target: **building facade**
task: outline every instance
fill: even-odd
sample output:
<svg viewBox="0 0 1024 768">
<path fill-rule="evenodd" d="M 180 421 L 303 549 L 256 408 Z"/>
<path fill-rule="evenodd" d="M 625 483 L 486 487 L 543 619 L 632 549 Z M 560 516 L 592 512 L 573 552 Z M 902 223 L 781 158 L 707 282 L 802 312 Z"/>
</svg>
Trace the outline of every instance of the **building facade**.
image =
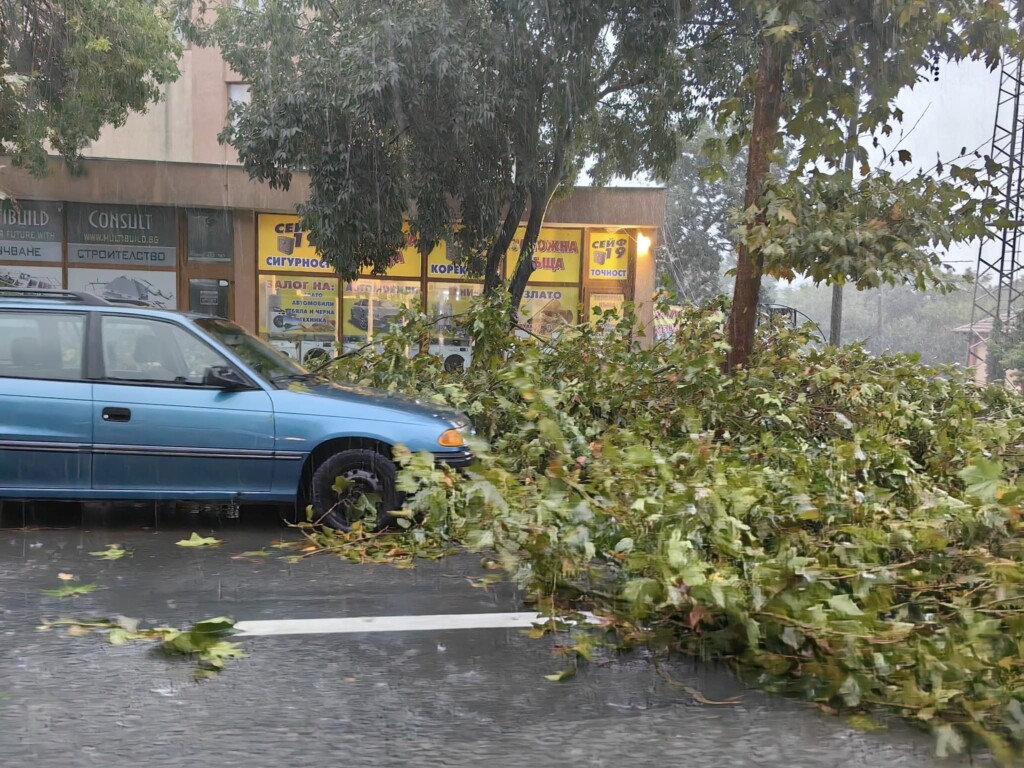
<svg viewBox="0 0 1024 768">
<path fill-rule="evenodd" d="M 483 286 L 454 263 L 444 242 L 424 258 L 412 244 L 401 251 L 385 275 L 366 274 L 356 280 L 342 281 L 309 243 L 295 207 L 306 198 L 307 179 L 299 175 L 288 192 L 252 182 L 239 165 L 90 158 L 76 177 L 56 158 L 43 179 L 5 167 L 0 182 L 12 197 L 0 207 L 0 285 L 89 291 L 102 296 L 146 300 L 154 305 L 227 317 L 264 336 L 286 354 L 305 361 L 366 344 L 388 329 L 401 306 L 423 311 L 436 320 L 431 350 L 454 365 L 469 361 L 468 341 L 454 334 L 451 320 Z M 572 195 L 552 205 L 535 254 L 536 270 L 524 296 L 520 318 L 533 333 L 544 336 L 589 314 L 594 307 L 609 308 L 636 300 L 641 317 L 650 325 L 654 287 L 654 240 L 663 220 L 663 191 L 649 188 L 577 188 Z M 503 268 L 508 275 L 518 255 L 514 242 Z"/>
</svg>

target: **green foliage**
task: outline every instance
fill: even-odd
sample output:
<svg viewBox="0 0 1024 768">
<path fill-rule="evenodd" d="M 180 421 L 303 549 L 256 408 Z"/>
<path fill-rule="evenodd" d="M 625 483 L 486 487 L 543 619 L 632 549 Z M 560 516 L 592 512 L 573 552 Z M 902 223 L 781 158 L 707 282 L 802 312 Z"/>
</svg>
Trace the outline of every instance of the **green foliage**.
<svg viewBox="0 0 1024 768">
<path fill-rule="evenodd" d="M 201 537 L 196 532 L 192 532 L 191 536 L 187 539 L 176 542 L 177 546 L 190 548 L 218 546 L 224 542 L 213 537 Z"/>
<path fill-rule="evenodd" d="M 80 637 L 96 632 L 105 633 L 109 642 L 114 645 L 123 645 L 135 641 L 158 641 L 163 652 L 169 655 L 183 655 L 197 660 L 197 666 L 194 676 L 196 680 L 208 679 L 222 670 L 227 659 L 246 657 L 238 644 L 226 640 L 234 631 L 235 621 L 225 616 L 202 620 L 183 630 L 170 627 L 140 628 L 138 620 L 123 616 L 111 618 L 45 620 L 38 629 L 45 631 L 62 626 L 70 637 Z"/>
<path fill-rule="evenodd" d="M 226 617 L 218 617 L 200 621 L 185 630 L 161 628 L 161 647 L 165 653 L 172 655 L 183 655 L 195 658 L 199 662 L 195 677 L 201 680 L 222 670 L 226 660 L 245 656 L 239 645 L 225 640 L 232 634 L 235 621 Z"/>
<path fill-rule="evenodd" d="M 919 289 L 952 290 L 953 277 L 941 258 L 948 246 L 987 235 L 986 222 L 994 221 L 1000 209 L 995 198 L 976 198 L 975 193 L 993 191 L 987 179 L 969 183 L 936 180 L 923 174 L 907 180 L 895 178 L 885 172 L 878 172 L 854 183 L 850 174 L 842 171 L 831 174 L 813 173 L 801 179 L 769 185 L 758 206 L 739 218 L 737 235 L 762 256 L 765 274 L 790 280 L 801 274 L 818 283 L 850 283 L 861 289 L 908 283 Z"/>
<path fill-rule="evenodd" d="M 543 604 L 584 604 L 614 621 L 625 638 L 731 662 L 754 682 L 852 715 L 883 706 L 935 731 L 941 751 L 981 741 L 1006 765 L 1023 753 L 1024 735 L 1016 718 L 1024 685 L 1024 601 L 1020 514 L 1024 491 L 1024 400 L 1002 389 L 979 389 L 953 368 L 926 368 L 904 355 L 871 356 L 859 347 L 817 349 L 802 332 L 766 331 L 747 369 L 726 375 L 723 312 L 713 306 L 682 313 L 671 342 L 645 351 L 634 338 L 633 318 L 598 317 L 547 344 L 509 339 L 494 349 L 494 365 L 480 364 L 466 374 L 445 373 L 437 359 L 406 356 L 411 337 L 339 362 L 337 374 L 344 379 L 412 393 L 465 410 L 485 442 L 473 446 L 480 460 L 462 479 L 437 469 L 427 457 L 406 457 L 399 482 L 429 532 L 490 551 L 505 571 Z M 481 334 L 479 315 L 466 319 Z"/>
<path fill-rule="evenodd" d="M 160 97 L 160 87 L 178 77 L 177 61 L 182 49 L 173 32 L 168 9 L 163 0 L 76 0 L 54 4 L 19 0 L 0 4 L 0 149 L 13 157 L 13 163 L 41 173 L 45 168 L 47 144 L 71 163 L 77 160 L 82 149 L 98 137 L 103 125 L 122 125 L 130 112 L 140 112 Z"/>
<path fill-rule="evenodd" d="M 711 70 L 699 78 L 722 126 L 732 128 L 732 135 L 719 146 L 732 155 L 749 145 L 749 167 L 739 241 L 737 272 L 730 326 L 730 367 L 748 364 L 755 334 L 756 305 L 762 275 L 807 274 L 816 281 L 854 282 L 862 288 L 898 282 L 945 287 L 939 263 L 940 246 L 963 241 L 1004 219 L 985 177 L 995 175 L 999 165 L 987 158 L 983 169 L 952 165 L 948 173 L 940 160 L 933 174 L 921 172 L 908 181 L 873 172 L 861 138 L 870 137 L 878 147 L 903 119 L 896 103 L 897 94 L 933 73 L 942 61 L 982 60 L 994 69 L 1004 50 L 1011 54 L 1024 52 L 1024 40 L 1010 17 L 1011 3 L 952 0 L 896 0 L 884 4 L 828 0 L 731 0 L 717 5 L 711 38 L 722 48 L 721 59 L 742 69 L 738 83 Z M 811 166 L 839 169 L 850 153 L 865 180 L 854 187 L 845 173 L 832 178 L 819 174 L 784 185 L 770 184 L 775 153 L 789 141 L 800 148 L 798 173 Z M 890 167 L 912 162 L 909 152 L 896 146 L 883 162 Z"/>
</svg>

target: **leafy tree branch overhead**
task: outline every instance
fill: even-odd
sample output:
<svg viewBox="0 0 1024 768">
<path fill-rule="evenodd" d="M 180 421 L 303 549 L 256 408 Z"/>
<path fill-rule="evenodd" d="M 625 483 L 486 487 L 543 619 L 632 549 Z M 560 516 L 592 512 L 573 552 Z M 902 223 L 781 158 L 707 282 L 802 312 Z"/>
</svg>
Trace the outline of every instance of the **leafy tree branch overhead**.
<svg viewBox="0 0 1024 768">
<path fill-rule="evenodd" d="M 0 151 L 11 156 L 15 164 L 43 173 L 48 151 L 55 151 L 73 163 L 90 141 L 96 140 L 104 125 L 122 125 L 131 111 L 142 111 L 160 97 L 160 87 L 178 77 L 177 61 L 182 49 L 173 31 L 171 10 L 160 0 L 70 0 L 61 3 L 14 0 L 0 4 Z"/>
<path fill-rule="evenodd" d="M 802 240 L 794 251 L 785 250 L 771 232 L 776 221 L 794 227 L 802 226 L 795 211 L 771 205 L 779 196 L 769 184 L 779 149 L 787 138 L 800 147 L 800 167 L 813 163 L 837 170 L 848 150 L 853 152 L 865 176 L 872 170 L 860 137 L 890 135 L 903 116 L 895 105 L 896 94 L 927 76 L 940 61 L 980 60 L 995 68 L 1004 47 L 1018 51 L 1024 48 L 1017 26 L 1011 20 L 1009 3 L 998 0 L 893 0 L 884 3 L 864 0 L 734 0 L 716 37 L 732 41 L 739 54 L 732 59 L 748 63 L 740 86 L 733 90 L 716 88 L 714 79 L 709 80 L 722 124 L 738 126 L 726 146 L 735 152 L 745 143 L 749 153 L 742 237 L 739 244 L 736 282 L 729 332 L 731 367 L 747 364 L 753 346 L 758 291 L 766 268 L 779 273 L 812 271 L 818 279 L 855 280 L 864 285 L 907 280 L 918 285 L 936 281 L 936 247 L 977 233 L 996 213 L 985 201 L 972 206 L 966 199 L 975 185 L 984 197 L 989 189 L 962 175 L 934 187 L 942 200 L 927 210 L 911 200 L 930 183 L 922 177 L 905 185 L 887 178 L 870 182 L 855 205 L 875 204 L 886 197 L 890 215 L 874 218 L 876 224 L 888 221 L 886 234 L 874 233 L 875 242 L 865 249 L 872 262 L 856 265 L 848 252 L 823 267 Z M 950 226 L 949 214 L 976 218 L 962 226 Z M 811 182 L 810 195 L 820 197 L 824 185 L 819 178 Z M 917 216 L 909 224 L 901 218 L 900 211 L 913 209 Z M 858 130 L 851 136 L 848 127 L 855 116 Z M 754 40 L 756 66 L 748 57 Z"/>
</svg>

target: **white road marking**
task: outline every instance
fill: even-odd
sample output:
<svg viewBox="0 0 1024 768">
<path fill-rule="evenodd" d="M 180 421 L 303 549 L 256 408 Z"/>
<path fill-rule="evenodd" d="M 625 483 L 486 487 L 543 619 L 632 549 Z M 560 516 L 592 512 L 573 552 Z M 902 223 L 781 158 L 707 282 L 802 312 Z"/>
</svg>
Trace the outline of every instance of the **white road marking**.
<svg viewBox="0 0 1024 768">
<path fill-rule="evenodd" d="M 513 628 L 528 629 L 535 625 L 545 623 L 549 618 L 534 612 L 510 613 L 445 614 L 437 615 L 373 616 L 338 618 L 248 621 L 238 621 L 233 628 L 242 636 L 267 636 L 286 635 L 424 631 Z M 598 623 L 599 619 L 588 613 L 583 615 L 588 623 Z"/>
</svg>

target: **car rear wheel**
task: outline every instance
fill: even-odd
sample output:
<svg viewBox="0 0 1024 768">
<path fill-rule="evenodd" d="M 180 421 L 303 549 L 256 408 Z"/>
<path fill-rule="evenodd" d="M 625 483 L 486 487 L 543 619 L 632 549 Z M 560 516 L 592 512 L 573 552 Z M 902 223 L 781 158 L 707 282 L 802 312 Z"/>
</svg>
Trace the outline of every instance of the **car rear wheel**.
<svg viewBox="0 0 1024 768">
<path fill-rule="evenodd" d="M 395 520 L 389 513 L 400 505 L 400 498 L 396 488 L 397 473 L 394 463 L 386 457 L 374 451 L 353 449 L 340 452 L 325 460 L 315 471 L 312 480 L 312 493 L 313 521 L 337 530 L 348 531 L 355 522 L 369 518 L 375 522 L 378 529 L 389 527 Z"/>
</svg>

